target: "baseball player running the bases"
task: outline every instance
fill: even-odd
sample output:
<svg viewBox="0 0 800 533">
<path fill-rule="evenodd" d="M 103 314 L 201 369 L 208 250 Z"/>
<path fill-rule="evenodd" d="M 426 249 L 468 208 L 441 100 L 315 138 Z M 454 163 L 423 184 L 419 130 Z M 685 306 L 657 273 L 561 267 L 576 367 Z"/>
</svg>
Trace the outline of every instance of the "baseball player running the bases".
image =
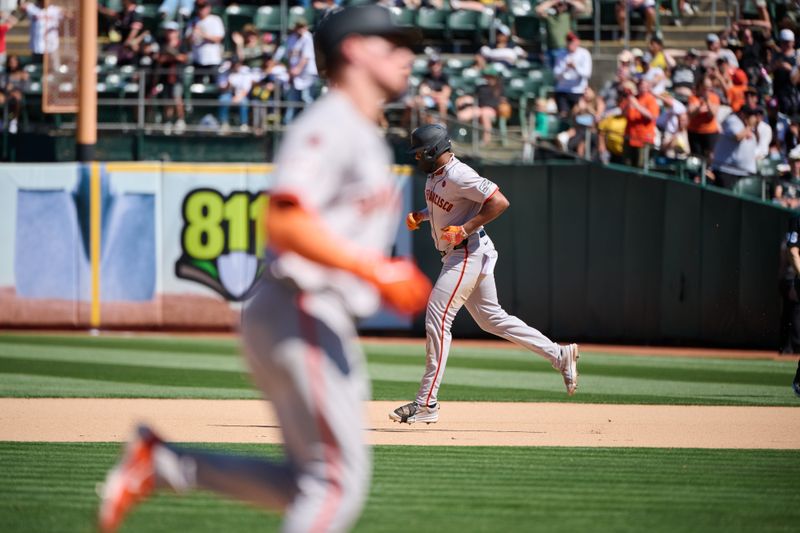
<svg viewBox="0 0 800 533">
<path fill-rule="evenodd" d="M 347 8 L 325 18 L 314 37 L 320 70 L 328 75 L 332 89 L 302 114 L 289 130 L 276 160 L 276 176 L 265 221 L 269 237 L 266 274 L 243 316 L 243 346 L 254 381 L 272 403 L 284 438 L 285 459 L 278 461 L 188 450 L 163 441 L 150 429 L 141 427 L 102 487 L 99 520 L 102 531 L 114 531 L 131 508 L 158 487 L 183 492 L 201 488 L 284 513 L 283 531 L 346 531 L 356 522 L 368 494 L 372 458 L 364 439 L 363 401 L 370 392 L 364 357 L 358 343 L 353 317 L 373 314 L 382 299 L 405 314 L 423 310 L 432 285 L 411 261 L 387 258 L 400 216 L 400 197 L 391 170 L 391 154 L 376 125 L 383 101 L 397 98 L 405 90 L 414 54 L 407 47 L 414 35 L 393 25 L 387 9 L 373 5 Z"/>
<path fill-rule="evenodd" d="M 506 339 L 546 358 L 562 374 L 568 395 L 574 394 L 578 383 L 577 363 L 579 356 L 578 346 L 574 344 L 560 346 L 516 317 L 507 314 L 499 304 L 493 271 L 498 255 L 484 227 L 507 209 L 510 203 L 496 185 L 456 158 L 451 149 L 451 143 L 445 128 L 437 123 L 420 127 L 412 132 L 411 149 L 421 170 L 427 173 L 425 189 L 426 209 L 408 214 L 405 223 L 410 230 L 417 230 L 423 221 L 429 221 L 434 245 L 442 256 L 443 267 L 431 293 L 426 312 L 426 367 L 415 401 L 399 407 L 388 415 L 396 422 L 437 422 L 439 415 L 438 391 L 442 382 L 451 342 L 451 325 L 459 309 L 464 306 L 483 330 Z"/>
</svg>

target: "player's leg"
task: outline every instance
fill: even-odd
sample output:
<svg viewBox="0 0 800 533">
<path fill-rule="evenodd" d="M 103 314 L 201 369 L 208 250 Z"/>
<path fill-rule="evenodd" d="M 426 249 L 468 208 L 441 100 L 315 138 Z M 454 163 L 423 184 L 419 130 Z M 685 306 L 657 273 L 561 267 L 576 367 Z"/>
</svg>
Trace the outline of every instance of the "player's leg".
<svg viewBox="0 0 800 533">
<path fill-rule="evenodd" d="M 568 394 L 572 395 L 577 387 L 577 371 L 578 347 L 573 344 L 561 346 L 551 340 L 538 330 L 528 325 L 515 316 L 508 314 L 499 303 L 493 271 L 493 265 L 496 258 L 496 252 L 491 252 L 485 257 L 489 263 L 466 302 L 465 306 L 472 317 L 483 330 L 515 343 L 547 359 L 555 369 L 561 371 Z"/>
<path fill-rule="evenodd" d="M 426 367 L 416 399 L 417 405 L 429 406 L 437 404 L 437 393 L 442 381 L 452 339 L 450 329 L 455 316 L 466 300 L 474 286 L 480 269 L 479 256 L 470 254 L 465 247 L 450 253 L 432 291 L 426 311 Z"/>
<path fill-rule="evenodd" d="M 276 461 L 193 450 L 157 441 L 151 447 L 150 471 L 156 486 L 182 492 L 202 488 L 268 508 L 286 511 L 285 529 L 289 531 L 311 530 L 336 531 L 347 529 L 356 519 L 366 497 L 370 471 L 370 456 L 362 437 L 362 401 L 368 386 L 365 376 L 363 360 L 350 319 L 335 303 L 312 302 L 304 309 L 289 289 L 273 284 L 274 290 L 258 294 L 245 314 L 245 341 L 247 357 L 256 383 L 271 401 L 281 426 L 286 450 L 286 459 Z M 104 495 L 103 509 L 115 509 L 118 505 Z M 126 496 L 110 495 L 117 500 L 131 499 Z M 324 321 L 319 317 L 327 312 L 332 316 Z"/>
</svg>

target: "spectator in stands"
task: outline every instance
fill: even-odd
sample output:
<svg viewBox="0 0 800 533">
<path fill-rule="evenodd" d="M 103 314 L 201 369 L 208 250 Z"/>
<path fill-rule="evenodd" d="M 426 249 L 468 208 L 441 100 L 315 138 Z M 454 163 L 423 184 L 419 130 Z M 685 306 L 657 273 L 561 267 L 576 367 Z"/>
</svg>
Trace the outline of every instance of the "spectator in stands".
<svg viewBox="0 0 800 533">
<path fill-rule="evenodd" d="M 314 10 L 321 14 L 323 16 L 329 12 L 335 9 L 342 3 L 341 0 L 312 0 L 310 3 Z M 305 6 L 308 7 L 308 5 Z"/>
<path fill-rule="evenodd" d="M 689 97 L 687 109 L 689 118 L 688 128 L 691 153 L 708 159 L 713 152 L 719 132 L 719 125 L 716 117 L 720 104 L 720 98 L 711 90 L 712 84 L 711 79 L 706 76 L 700 80 L 694 94 Z"/>
<path fill-rule="evenodd" d="M 234 32 L 230 35 L 235 47 L 235 53 L 239 61 L 251 68 L 257 68 L 261 66 L 263 56 L 266 51 L 262 40 L 253 24 L 245 24 L 241 32 Z"/>
<path fill-rule="evenodd" d="M 787 153 L 800 144 L 800 113 L 791 117 L 788 130 L 785 135 L 784 142 L 784 146 Z"/>
<path fill-rule="evenodd" d="M 769 125 L 765 120 L 766 114 L 764 108 L 760 106 L 749 106 L 756 110 L 757 119 L 756 132 L 757 145 L 755 155 L 756 161 L 757 163 L 767 158 L 770 154 L 773 138 L 772 130 Z"/>
<path fill-rule="evenodd" d="M 676 66 L 676 62 L 673 57 L 665 52 L 662 39 L 658 37 L 652 37 L 649 42 L 648 47 L 650 58 L 649 64 L 651 68 L 656 68 L 660 69 L 665 73 L 671 72 L 672 69 Z"/>
<path fill-rule="evenodd" d="M 631 166 L 644 167 L 646 160 L 647 146 L 653 145 L 655 139 L 656 123 L 659 113 L 659 107 L 656 98 L 652 95 L 649 82 L 644 78 L 640 78 L 637 86 L 636 91 L 625 91 L 625 100 L 621 103 L 621 108 L 627 120 L 625 133 L 626 141 L 624 159 L 626 164 Z"/>
<path fill-rule="evenodd" d="M 779 111 L 776 98 L 769 98 L 766 103 L 767 115 L 767 122 L 770 126 L 773 132 L 773 139 L 777 142 L 779 149 L 784 155 L 789 153 L 790 149 L 786 145 L 786 138 L 790 128 L 790 121 L 789 117 Z"/>
<path fill-rule="evenodd" d="M 220 17 L 211 13 L 212 8 L 208 0 L 197 0 L 195 5 L 196 15 L 190 22 L 187 28 L 187 36 L 192 46 L 192 62 L 196 70 L 195 80 L 200 80 L 216 71 L 222 62 L 223 47 L 222 43 L 225 36 L 225 27 Z"/>
<path fill-rule="evenodd" d="M 586 155 L 586 144 L 587 132 L 591 132 L 591 146 L 596 146 L 597 142 L 595 133 L 597 125 L 605 112 L 605 102 L 597 96 L 591 87 L 587 87 L 585 92 L 571 111 L 570 115 L 572 126 L 566 131 L 559 134 L 558 138 L 562 143 L 564 149 L 574 153 L 581 157 Z"/>
<path fill-rule="evenodd" d="M 456 101 L 456 114 L 459 121 L 468 122 L 477 119 L 482 129 L 482 143 L 486 145 L 490 144 L 492 135 L 492 126 L 501 111 L 501 107 L 509 104 L 504 96 L 503 86 L 497 70 L 489 65 L 483 71 L 485 83 L 477 87 L 475 95 L 462 95 Z"/>
<path fill-rule="evenodd" d="M 730 83 L 728 87 L 727 96 L 728 103 L 734 112 L 738 111 L 745 103 L 746 95 L 748 89 L 748 78 L 744 71 L 740 69 L 736 69 L 730 79 Z"/>
<path fill-rule="evenodd" d="M 179 23 L 172 21 L 163 23 L 164 36 L 155 63 L 157 70 L 157 83 L 161 86 L 159 94 L 161 98 L 172 100 L 172 103 L 164 107 L 164 130 L 166 134 L 171 133 L 172 121 L 175 117 L 175 132 L 181 134 L 186 129 L 183 96 L 183 69 L 188 61 L 188 56 L 182 42 L 179 31 Z"/>
<path fill-rule="evenodd" d="M 619 98 L 616 106 L 609 108 L 598 124 L 598 156 L 601 162 L 607 164 L 608 162 L 619 164 L 624 164 L 625 134 L 627 120 L 620 106 L 625 99 L 625 95 L 627 91 L 636 92 L 636 84 L 629 80 L 624 83 L 619 92 Z"/>
<path fill-rule="evenodd" d="M 797 147 L 789 153 L 789 172 L 783 174 L 779 177 L 779 181 L 775 186 L 773 193 L 773 202 L 790 209 L 800 209 L 800 147 Z"/>
<path fill-rule="evenodd" d="M 443 60 L 438 56 L 431 56 L 428 63 L 429 69 L 428 73 L 424 76 L 420 83 L 418 92 L 417 107 L 421 109 L 431 109 L 436 110 L 439 114 L 439 119 L 435 121 L 434 117 L 430 117 L 430 121 L 442 122 L 446 120 L 449 103 L 452 92 L 447 74 L 443 70 Z"/>
<path fill-rule="evenodd" d="M 503 25 L 498 28 L 496 36 L 496 43 L 494 48 L 487 46 L 482 46 L 476 58 L 476 67 L 482 69 L 489 63 L 499 63 L 506 67 L 514 67 L 519 60 L 526 59 L 527 55 L 526 51 L 520 47 L 515 45 L 511 41 L 511 32 L 508 26 Z"/>
<path fill-rule="evenodd" d="M 751 28 L 745 28 L 740 31 L 741 51 L 741 56 L 739 60 L 740 67 L 747 73 L 750 80 L 755 79 L 755 74 L 761 67 L 765 60 L 764 49 L 761 39 L 756 39 L 753 34 Z"/>
<path fill-rule="evenodd" d="M 800 81 L 800 71 L 798 71 L 798 60 L 795 48 L 795 37 L 793 31 L 786 29 L 781 29 L 779 36 L 779 49 L 774 55 L 770 67 L 773 79 L 773 91 L 776 98 L 781 112 L 790 115 L 800 112 L 800 100 L 797 85 Z"/>
<path fill-rule="evenodd" d="M 22 66 L 17 55 L 8 55 L 5 67 L 5 71 L 0 78 L 2 82 L 2 92 L 0 92 L 0 105 L 7 105 L 8 109 L 8 131 L 12 134 L 16 134 L 18 129 L 18 118 L 20 113 L 23 100 L 23 96 L 28 87 L 29 81 L 29 74 Z"/>
<path fill-rule="evenodd" d="M 229 110 L 231 105 L 238 105 L 240 116 L 240 131 L 244 132 L 249 131 L 248 119 L 249 103 L 249 97 L 253 84 L 253 77 L 248 67 L 244 65 L 234 56 L 230 69 L 220 77 L 219 87 L 223 90 L 219 97 L 220 106 L 219 111 L 219 120 L 221 124 L 221 133 L 226 133 L 230 130 L 229 117 Z"/>
<path fill-rule="evenodd" d="M 697 84 L 697 80 L 699 73 L 699 69 L 698 52 L 694 49 L 689 49 L 684 56 L 682 61 L 673 68 L 672 73 L 672 88 L 676 93 L 688 96 L 692 94 L 693 90 Z"/>
<path fill-rule="evenodd" d="M 638 69 L 640 72 L 640 76 L 647 80 L 649 85 L 651 88 L 651 92 L 655 97 L 659 96 L 666 91 L 666 87 L 668 82 L 668 78 L 662 69 L 657 67 L 653 67 L 649 64 L 651 59 L 648 53 L 637 58 Z"/>
<path fill-rule="evenodd" d="M 277 100 L 276 92 L 279 90 L 281 95 L 287 86 L 289 79 L 288 71 L 284 65 L 274 59 L 272 55 L 266 54 L 263 59 L 262 65 L 251 90 L 251 101 L 260 104 L 253 108 L 253 122 L 256 134 L 262 133 L 270 111 L 266 104 Z"/>
<path fill-rule="evenodd" d="M 592 73 L 592 58 L 588 50 L 580 46 L 580 40 L 572 31 L 567 34 L 567 47 L 558 54 L 554 71 L 556 81 L 555 90 L 555 95 L 559 113 L 562 118 L 566 118 L 585 91 Z"/>
<path fill-rule="evenodd" d="M 656 123 L 658 129 L 661 133 L 660 151 L 671 159 L 685 158 L 690 152 L 688 136 L 688 116 L 686 106 L 676 97 L 665 92 L 659 98 L 663 104 L 662 109 Z"/>
<path fill-rule="evenodd" d="M 756 160 L 756 153 L 758 145 L 758 135 L 757 130 L 759 109 L 747 106 L 743 106 L 739 112 L 730 114 L 722 123 L 721 131 L 715 146 L 712 167 L 715 177 L 716 185 L 732 190 L 741 178 L 755 175 L 757 171 Z"/>
<path fill-rule="evenodd" d="M 654 35 L 654 31 L 656 19 L 656 4 L 655 0 L 620 0 L 616 6 L 616 16 L 620 30 L 624 31 L 627 15 L 627 10 L 634 12 L 639 14 L 645 22 L 646 30 L 646 40 Z"/>
<path fill-rule="evenodd" d="M 32 55 L 33 63 L 42 64 L 45 53 L 51 54 L 56 65 L 60 63 L 58 58 L 59 36 L 59 26 L 64 13 L 59 6 L 51 4 L 46 7 L 44 0 L 35 0 L 34 2 L 23 0 L 20 4 L 20 8 L 30 20 L 30 39 L 29 44 Z"/>
<path fill-rule="evenodd" d="M 168 20 L 188 20 L 195 8 L 195 0 L 163 0 L 158 9 L 159 12 L 162 18 Z"/>
<path fill-rule="evenodd" d="M 547 48 L 549 67 L 554 69 L 557 57 L 567 48 L 567 36 L 571 31 L 574 17 L 587 11 L 585 0 L 544 0 L 536 6 L 535 11 L 538 17 L 544 19 L 547 31 Z"/>
<path fill-rule="evenodd" d="M 304 18 L 297 19 L 284 47 L 276 54 L 278 60 L 286 59 L 290 78 L 286 101 L 292 104 L 303 102 L 308 105 L 313 102 L 314 96 L 312 92 L 318 77 L 316 66 L 315 54 L 312 35 L 308 30 L 308 25 Z M 285 123 L 289 123 L 294 117 L 298 109 L 292 105 L 286 110 Z"/>
<path fill-rule="evenodd" d="M 0 25 L 0 65 L 5 66 L 6 62 L 6 34 L 17 24 L 18 20 L 12 12 L 8 14 L 3 16 Z"/>
<path fill-rule="evenodd" d="M 720 38 L 716 33 L 709 33 L 706 38 L 707 52 L 706 57 L 705 66 L 709 66 L 716 65 L 717 58 L 724 57 L 729 65 L 738 68 L 738 60 L 734 52 L 727 48 L 723 48 Z"/>
<path fill-rule="evenodd" d="M 141 44 L 144 33 L 144 28 L 140 17 L 136 10 L 137 6 L 137 0 L 123 0 L 122 11 L 117 11 L 98 4 L 98 12 L 111 20 L 111 27 L 120 37 L 120 41 L 109 46 L 106 50 L 116 56 L 118 65 L 126 65 L 135 63 L 140 52 Z"/>
<path fill-rule="evenodd" d="M 450 0 L 450 7 L 454 10 L 474 11 L 494 14 L 495 10 L 501 10 L 505 8 L 505 4 L 503 0 Z"/>
<path fill-rule="evenodd" d="M 767 6 L 767 0 L 754 0 L 756 11 L 753 13 L 748 13 L 742 10 L 742 17 L 735 23 L 740 27 L 745 27 L 759 31 L 765 34 L 769 34 L 772 30 L 772 24 Z"/>
</svg>

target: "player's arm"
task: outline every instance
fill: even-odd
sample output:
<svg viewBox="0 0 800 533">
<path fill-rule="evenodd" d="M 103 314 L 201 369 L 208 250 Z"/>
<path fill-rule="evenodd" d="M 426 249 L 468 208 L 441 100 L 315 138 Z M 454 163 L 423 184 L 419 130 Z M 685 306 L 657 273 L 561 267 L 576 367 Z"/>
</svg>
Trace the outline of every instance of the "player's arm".
<svg viewBox="0 0 800 533">
<path fill-rule="evenodd" d="M 271 197 L 265 220 L 270 245 L 279 251 L 290 251 L 323 266 L 347 271 L 374 285 L 383 299 L 401 312 L 412 313 L 424 308 L 431 289 L 431 283 L 412 262 L 404 259 L 394 260 L 384 257 L 377 253 L 360 249 L 331 232 L 317 214 L 303 207 L 297 199 L 290 196 L 277 194 Z"/>
<path fill-rule="evenodd" d="M 499 217 L 509 206 L 509 202 L 502 192 L 496 189 L 494 193 L 484 202 L 480 210 L 476 216 L 463 225 L 464 230 L 468 236 L 475 232 L 474 231 Z"/>
<path fill-rule="evenodd" d="M 422 222 L 430 219 L 429 211 L 427 207 L 419 211 L 413 211 L 408 213 L 406 217 L 406 227 L 411 231 L 418 230 Z"/>
</svg>

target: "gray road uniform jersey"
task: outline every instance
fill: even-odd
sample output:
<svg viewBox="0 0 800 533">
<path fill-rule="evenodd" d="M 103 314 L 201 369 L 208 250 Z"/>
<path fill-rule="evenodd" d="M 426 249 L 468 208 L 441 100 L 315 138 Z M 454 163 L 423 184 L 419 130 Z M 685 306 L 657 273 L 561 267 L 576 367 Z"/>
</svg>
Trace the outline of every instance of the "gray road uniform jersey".
<svg viewBox="0 0 800 533">
<path fill-rule="evenodd" d="M 442 168 L 428 176 L 425 188 L 426 214 L 430 223 L 434 245 L 442 255 L 443 267 L 431 293 L 426 312 L 426 369 L 415 401 L 420 405 L 434 405 L 437 401 L 438 390 L 441 384 L 452 338 L 450 328 L 459 309 L 464 306 L 482 329 L 513 342 L 548 359 L 556 370 L 561 366 L 561 350 L 558 345 L 516 317 L 507 314 L 499 304 L 495 285 L 494 270 L 498 254 L 484 228 L 479 228 L 460 245 L 454 246 L 441 238 L 442 228 L 452 225 L 461 226 L 478 214 L 485 202 L 497 192 L 498 186 L 491 181 L 478 175 L 473 169 L 454 157 Z"/>
<path fill-rule="evenodd" d="M 294 254 L 269 251 L 264 277 L 243 315 L 244 350 L 255 382 L 272 405 L 280 422 L 286 457 L 280 461 L 178 451 L 189 475 L 170 484 L 174 487 L 201 487 L 265 505 L 288 501 L 282 530 L 289 532 L 322 531 L 346 531 L 353 526 L 367 497 L 371 467 L 370 451 L 364 440 L 363 400 L 369 395 L 369 383 L 353 317 L 373 312 L 380 302 L 373 287 L 348 274 L 323 267 Z M 270 194 L 292 198 L 309 211 L 317 214 L 332 233 L 359 249 L 384 253 L 391 247 L 400 217 L 399 193 L 391 173 L 390 152 L 375 126 L 363 118 L 346 97 L 333 91 L 312 105 L 290 128 L 276 161 L 276 179 Z"/>
</svg>

